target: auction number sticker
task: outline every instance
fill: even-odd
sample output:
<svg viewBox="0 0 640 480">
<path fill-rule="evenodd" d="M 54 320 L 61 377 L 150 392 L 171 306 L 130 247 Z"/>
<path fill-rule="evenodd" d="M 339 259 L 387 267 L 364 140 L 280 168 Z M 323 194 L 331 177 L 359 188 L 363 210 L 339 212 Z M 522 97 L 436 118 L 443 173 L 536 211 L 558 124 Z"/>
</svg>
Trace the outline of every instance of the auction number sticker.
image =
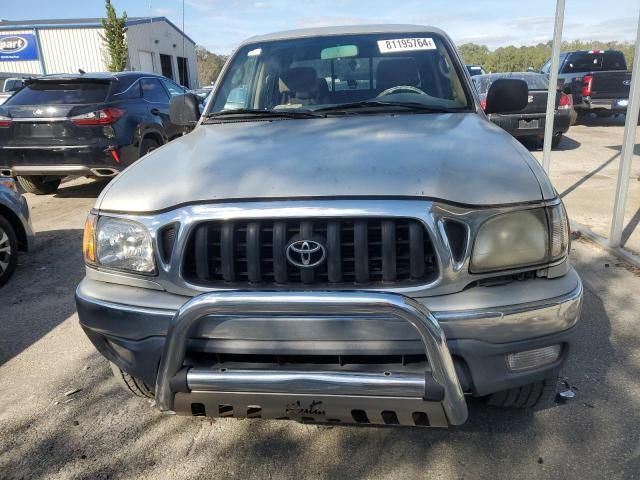
<svg viewBox="0 0 640 480">
<path fill-rule="evenodd" d="M 398 39 L 381 40 L 377 42 L 381 54 L 402 51 L 429 50 L 435 50 L 437 48 L 432 38 L 404 38 Z"/>
</svg>

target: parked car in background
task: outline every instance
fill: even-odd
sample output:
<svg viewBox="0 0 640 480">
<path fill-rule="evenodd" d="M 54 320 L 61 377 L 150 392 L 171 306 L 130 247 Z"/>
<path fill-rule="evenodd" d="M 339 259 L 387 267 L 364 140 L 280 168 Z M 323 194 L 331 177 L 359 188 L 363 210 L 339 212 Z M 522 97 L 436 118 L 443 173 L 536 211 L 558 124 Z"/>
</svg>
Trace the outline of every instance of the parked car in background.
<svg viewBox="0 0 640 480">
<path fill-rule="evenodd" d="M 290 419 L 304 422 L 428 426 L 460 425 L 468 418 L 465 394 L 483 398 L 495 407 L 540 408 L 553 405 L 558 373 L 572 347 L 582 299 L 581 281 L 569 262 L 569 225 L 563 203 L 537 160 L 507 133 L 488 120 L 451 39 L 439 29 L 413 25 L 362 25 L 295 30 L 250 38 L 235 50 L 202 116 L 193 93 L 172 99 L 171 117 L 194 131 L 151 153 L 112 182 L 87 218 L 83 248 L 88 273 L 75 292 L 79 322 L 93 344 L 112 364 L 117 380 L 132 394 L 154 398 L 161 412 L 198 416 Z M 519 78 L 499 78 L 490 86 L 486 112 L 516 112 L 527 105 L 527 84 Z"/>
<path fill-rule="evenodd" d="M 603 118 L 615 114 L 624 114 L 627 108 L 631 81 L 631 72 L 627 71 L 627 65 L 623 52 L 615 50 L 591 50 L 589 51 L 575 51 L 561 53 L 560 58 L 559 77 L 563 82 L 563 91 L 572 95 L 574 107 L 579 114 L 585 115 L 592 112 Z M 541 67 L 541 73 L 549 75 L 550 59 Z"/>
<path fill-rule="evenodd" d="M 24 83 L 24 79 L 20 78 L 6 78 L 2 84 L 0 90 L 0 105 L 2 104 L 17 91 L 22 87 Z"/>
<path fill-rule="evenodd" d="M 487 95 L 493 82 L 498 79 L 520 79 L 526 82 L 528 89 L 528 101 L 526 107 L 519 111 L 504 113 L 493 113 L 487 114 L 490 120 L 507 131 L 515 137 L 534 137 L 544 139 L 546 106 L 548 95 L 548 77 L 543 74 L 527 72 L 509 72 L 475 76 L 471 78 L 480 96 L 483 109 L 486 105 Z M 558 92 L 556 99 L 556 109 L 554 119 L 552 146 L 556 147 L 561 140 L 563 134 L 567 132 L 576 115 L 572 113 L 572 105 L 571 98 L 566 93 Z"/>
<path fill-rule="evenodd" d="M 68 175 L 81 175 L 91 177 L 113 177 L 140 157 L 182 134 L 182 128 L 172 123 L 169 118 L 169 101 L 171 96 L 183 94 L 186 90 L 165 77 L 141 72 L 124 72 L 120 73 L 95 73 L 54 75 L 25 80 L 25 85 L 0 107 L 0 177 L 16 177 L 27 193 L 46 194 L 55 192 L 63 178 Z"/>
<path fill-rule="evenodd" d="M 34 234 L 31 224 L 28 205 L 26 200 L 19 192 L 14 179 L 0 178 L 0 286 L 4 285 L 9 279 L 16 268 L 18 252 L 32 250 L 34 246 Z"/>
<path fill-rule="evenodd" d="M 468 64 L 470 65 L 466 65 L 466 67 L 470 75 L 471 76 L 482 75 L 486 74 L 485 70 L 480 65 Z"/>
</svg>

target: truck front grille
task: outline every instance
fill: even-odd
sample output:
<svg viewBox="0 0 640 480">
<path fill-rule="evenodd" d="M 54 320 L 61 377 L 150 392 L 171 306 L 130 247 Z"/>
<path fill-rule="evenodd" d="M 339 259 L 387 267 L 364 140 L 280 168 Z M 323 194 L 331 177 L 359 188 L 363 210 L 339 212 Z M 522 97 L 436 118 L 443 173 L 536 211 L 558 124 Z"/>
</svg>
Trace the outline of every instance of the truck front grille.
<svg viewBox="0 0 640 480">
<path fill-rule="evenodd" d="M 401 218 L 331 219 L 311 219 L 208 221 L 195 226 L 188 240 L 183 260 L 183 277 L 190 283 L 213 287 L 274 286 L 302 286 L 327 287 L 417 285 L 429 283 L 438 276 L 438 266 L 432 242 L 423 224 L 417 220 Z M 319 244 L 322 248 L 305 255 L 309 265 L 301 267 L 294 265 L 304 263 L 305 249 L 313 251 Z M 289 246 L 297 246 L 302 253 L 291 250 Z M 301 245 L 308 240 L 309 245 Z"/>
</svg>

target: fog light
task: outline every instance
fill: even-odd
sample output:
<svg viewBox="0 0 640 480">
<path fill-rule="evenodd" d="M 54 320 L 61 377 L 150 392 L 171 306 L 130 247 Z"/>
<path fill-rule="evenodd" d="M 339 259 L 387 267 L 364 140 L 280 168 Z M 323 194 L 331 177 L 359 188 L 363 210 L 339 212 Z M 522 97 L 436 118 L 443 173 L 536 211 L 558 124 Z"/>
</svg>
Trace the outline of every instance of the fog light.
<svg viewBox="0 0 640 480">
<path fill-rule="evenodd" d="M 561 351 L 561 345 L 555 345 L 546 347 L 514 353 L 507 356 L 507 362 L 510 369 L 514 371 L 519 371 L 536 368 L 553 363 L 560 357 Z"/>
</svg>

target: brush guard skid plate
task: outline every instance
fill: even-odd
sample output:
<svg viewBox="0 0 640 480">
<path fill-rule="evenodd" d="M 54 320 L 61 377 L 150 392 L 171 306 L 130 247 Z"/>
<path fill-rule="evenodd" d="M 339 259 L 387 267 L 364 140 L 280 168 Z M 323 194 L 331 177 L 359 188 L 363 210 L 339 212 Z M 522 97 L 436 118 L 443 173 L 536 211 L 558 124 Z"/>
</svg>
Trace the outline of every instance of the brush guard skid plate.
<svg viewBox="0 0 640 480">
<path fill-rule="evenodd" d="M 282 419 L 324 423 L 359 423 L 430 426 L 460 425 L 467 420 L 467 407 L 443 332 L 436 319 L 424 306 L 409 298 L 396 294 L 368 292 L 234 292 L 205 293 L 191 299 L 178 310 L 169 327 L 159 368 L 155 392 L 157 406 L 161 412 L 195 415 Z M 194 326 L 206 316 L 217 315 L 244 317 L 271 315 L 294 315 L 303 319 L 319 315 L 348 315 L 365 319 L 382 315 L 392 316 L 410 323 L 418 332 L 424 345 L 429 367 L 422 375 L 416 373 L 243 369 L 209 369 L 184 367 L 184 362 L 189 338 Z"/>
</svg>

